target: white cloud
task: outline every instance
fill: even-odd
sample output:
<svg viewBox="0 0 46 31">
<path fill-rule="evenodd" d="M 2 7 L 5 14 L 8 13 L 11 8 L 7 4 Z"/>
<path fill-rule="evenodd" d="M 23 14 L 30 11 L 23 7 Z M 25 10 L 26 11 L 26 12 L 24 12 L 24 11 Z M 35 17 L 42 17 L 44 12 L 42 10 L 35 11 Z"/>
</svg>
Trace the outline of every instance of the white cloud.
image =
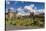
<svg viewBox="0 0 46 31">
<path fill-rule="evenodd" d="M 34 4 L 30 4 L 32 5 L 26 6 L 23 8 L 26 9 L 30 11 L 30 12 L 34 12 L 33 8 L 34 6 Z"/>
<path fill-rule="evenodd" d="M 46 11 L 44 9 L 40 9 L 39 11 L 40 13 L 44 13 Z"/>
<path fill-rule="evenodd" d="M 19 11 L 21 11 L 24 10 L 20 7 L 16 9 Z"/>
<path fill-rule="evenodd" d="M 32 7 L 28 6 L 25 6 L 24 9 L 32 10 Z"/>
<path fill-rule="evenodd" d="M 31 4 L 30 7 L 34 7 L 34 4 Z"/>
<path fill-rule="evenodd" d="M 43 13 L 46 11 L 43 9 L 39 9 L 41 10 L 33 10 L 35 11 L 34 14 L 38 14 Z"/>
<path fill-rule="evenodd" d="M 24 9 L 20 7 L 16 9 L 18 12 L 18 13 L 22 13 L 22 14 L 26 13 L 23 11 Z"/>
<path fill-rule="evenodd" d="M 10 2 L 6 3 L 9 4 L 10 4 Z"/>
<path fill-rule="evenodd" d="M 10 2 L 8 1 L 6 1 L 6 4 L 10 4 Z"/>
<path fill-rule="evenodd" d="M 44 13 L 45 12 L 44 9 L 41 9 L 37 10 L 37 6 L 36 8 L 34 5 L 34 4 L 27 6 L 26 6 L 23 8 L 29 10 L 30 12 L 34 12 L 34 14 Z M 34 6 L 34 10 L 33 8 Z"/>
<path fill-rule="evenodd" d="M 12 7 L 9 9 L 14 10 L 14 8 Z"/>
<path fill-rule="evenodd" d="M 28 13 L 23 12 L 25 13 L 23 14 L 19 12 L 22 11 L 25 9 L 31 11 L 29 12 L 34 12 L 33 7 L 34 7 L 33 3 L 32 5 L 26 6 L 24 6 L 23 10 L 21 7 L 17 8 L 17 11 L 19 11 L 18 14 L 25 15 L 30 15 L 30 13 L 26 12 Z"/>
<path fill-rule="evenodd" d="M 23 11 L 24 9 L 29 11 L 29 14 L 28 12 L 24 14 L 21 13 L 19 14 L 26 15 L 30 14 L 30 12 L 34 12 L 34 14 L 37 14 L 45 12 L 44 11 L 44 9 L 41 9 L 37 10 L 37 6 L 36 8 L 33 3 L 32 5 L 26 6 L 24 6 L 23 10 L 21 7 L 16 9 L 19 11 Z M 35 9 L 32 8 L 34 7 Z"/>
<path fill-rule="evenodd" d="M 35 10 L 37 10 L 37 7 L 34 7 Z"/>
</svg>

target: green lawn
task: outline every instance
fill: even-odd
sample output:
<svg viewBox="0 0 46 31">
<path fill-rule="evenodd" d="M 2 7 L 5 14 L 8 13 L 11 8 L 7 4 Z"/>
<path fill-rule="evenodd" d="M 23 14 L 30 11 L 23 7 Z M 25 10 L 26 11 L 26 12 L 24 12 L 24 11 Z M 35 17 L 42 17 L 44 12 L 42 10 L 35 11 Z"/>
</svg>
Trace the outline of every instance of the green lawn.
<svg viewBox="0 0 46 31">
<path fill-rule="evenodd" d="M 10 18 L 12 19 L 8 18 L 6 20 L 6 24 L 8 24 L 18 26 L 37 26 L 44 27 L 44 18 L 36 18 L 36 16 L 33 20 L 33 18 Z"/>
</svg>

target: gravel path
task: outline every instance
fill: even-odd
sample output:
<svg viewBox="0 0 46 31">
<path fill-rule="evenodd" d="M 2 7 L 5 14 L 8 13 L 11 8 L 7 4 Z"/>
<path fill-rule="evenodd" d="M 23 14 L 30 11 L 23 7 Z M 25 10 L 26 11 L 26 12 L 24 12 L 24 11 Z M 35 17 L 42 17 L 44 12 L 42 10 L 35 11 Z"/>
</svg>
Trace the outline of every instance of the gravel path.
<svg viewBox="0 0 46 31">
<path fill-rule="evenodd" d="M 16 26 L 10 25 L 6 25 L 6 29 L 7 31 L 10 30 L 19 30 L 30 29 L 40 29 L 40 27 L 34 26 L 36 27 L 28 26 Z"/>
</svg>

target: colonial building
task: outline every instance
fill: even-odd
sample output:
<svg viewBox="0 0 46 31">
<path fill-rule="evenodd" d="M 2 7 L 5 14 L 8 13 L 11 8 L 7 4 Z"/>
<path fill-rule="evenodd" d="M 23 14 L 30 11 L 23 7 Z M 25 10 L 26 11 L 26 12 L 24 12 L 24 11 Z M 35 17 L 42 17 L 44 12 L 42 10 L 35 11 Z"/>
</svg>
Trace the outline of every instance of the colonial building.
<svg viewBox="0 0 46 31">
<path fill-rule="evenodd" d="M 35 14 L 32 12 L 28 14 L 24 14 L 16 12 L 18 11 L 14 12 L 12 11 L 14 10 L 8 9 L 8 13 L 6 13 L 6 18 L 12 18 L 16 17 L 16 18 L 25 16 L 29 17 L 30 16 L 31 17 Z"/>
<path fill-rule="evenodd" d="M 11 18 L 15 16 L 15 12 L 11 11 L 13 10 L 8 9 L 8 13 L 6 13 L 6 18 L 9 17 L 7 18 Z"/>
</svg>

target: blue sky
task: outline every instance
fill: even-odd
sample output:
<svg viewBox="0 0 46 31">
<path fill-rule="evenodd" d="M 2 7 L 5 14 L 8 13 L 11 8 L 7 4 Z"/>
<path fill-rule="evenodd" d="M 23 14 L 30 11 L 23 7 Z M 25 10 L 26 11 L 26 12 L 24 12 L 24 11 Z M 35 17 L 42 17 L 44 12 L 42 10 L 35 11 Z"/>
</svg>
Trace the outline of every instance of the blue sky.
<svg viewBox="0 0 46 31">
<path fill-rule="evenodd" d="M 30 8 L 31 5 L 31 8 L 34 10 L 40 10 L 45 8 L 44 3 L 42 2 L 30 2 L 18 1 L 7 1 L 6 4 L 6 9 L 11 8 L 15 10 L 17 9 L 21 9 L 20 12 L 23 12 L 23 9 L 27 7 L 25 6 L 29 6 L 29 7 L 26 8 Z"/>
</svg>

